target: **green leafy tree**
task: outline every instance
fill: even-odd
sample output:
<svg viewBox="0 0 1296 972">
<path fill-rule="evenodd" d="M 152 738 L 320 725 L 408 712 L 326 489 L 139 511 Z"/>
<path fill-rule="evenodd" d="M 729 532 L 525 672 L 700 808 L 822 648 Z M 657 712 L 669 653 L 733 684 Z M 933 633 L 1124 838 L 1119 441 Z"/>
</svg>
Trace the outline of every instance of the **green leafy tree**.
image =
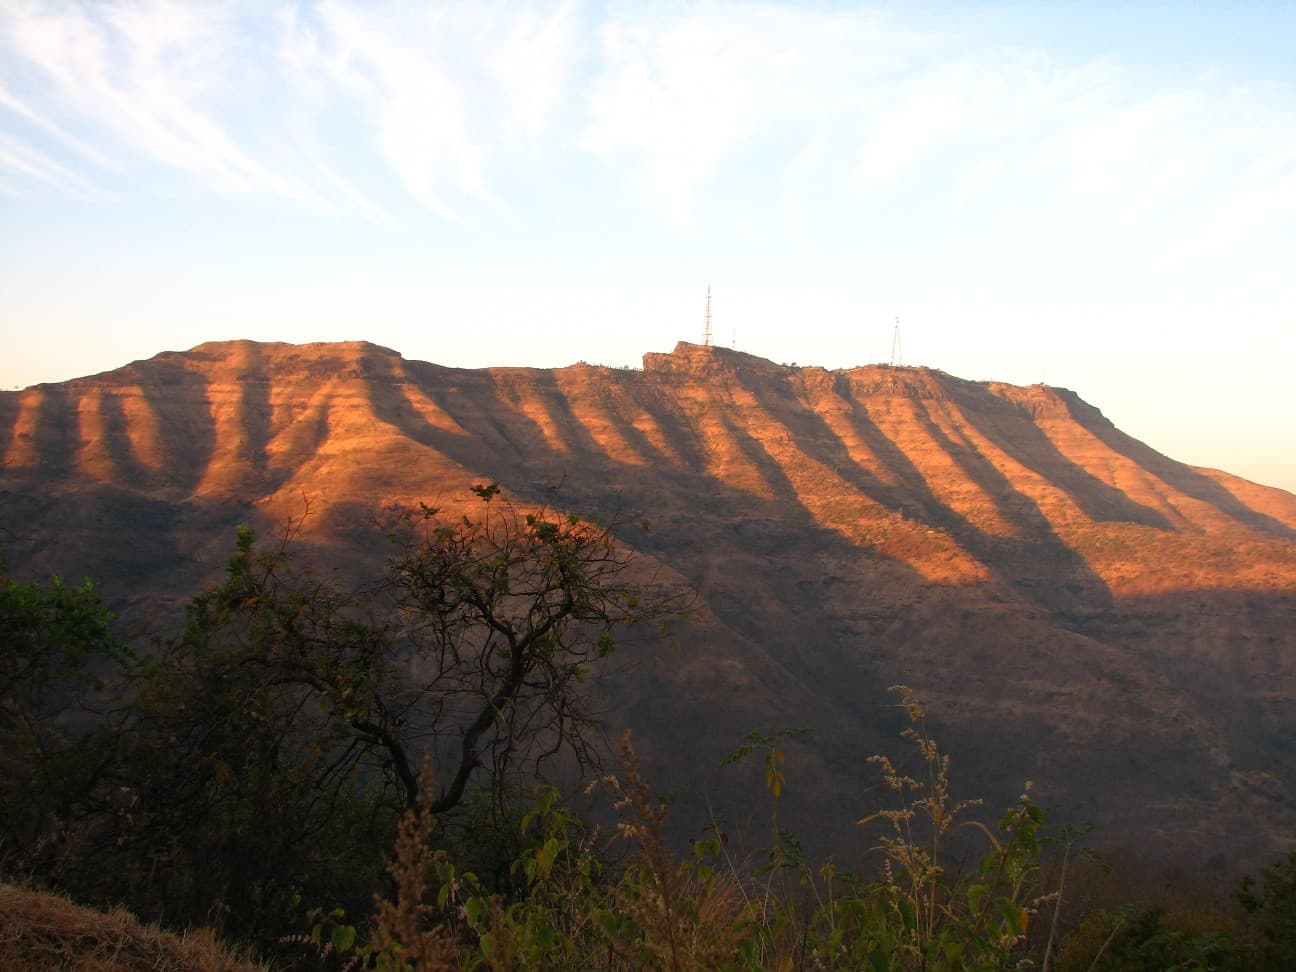
<svg viewBox="0 0 1296 972">
<path fill-rule="evenodd" d="M 111 630 L 112 619 L 92 582 L 71 586 L 55 576 L 48 584 L 22 583 L 0 573 L 0 857 L 15 869 L 42 870 L 66 859 L 71 835 L 96 804 L 102 805 L 104 776 L 111 761 L 110 737 L 104 730 L 104 716 L 113 703 L 110 686 L 135 658 Z"/>
<path fill-rule="evenodd" d="M 251 531 L 241 530 L 222 585 L 190 602 L 183 634 L 159 647 L 130 684 L 132 698 L 113 780 L 126 806 L 97 852 L 110 864 L 100 897 L 126 901 L 142 916 L 175 924 L 199 922 L 264 943 L 295 929 L 301 900 L 361 906 L 379 879 L 381 857 L 400 811 L 396 801 L 384 799 L 380 770 L 370 765 L 355 726 L 368 716 L 351 699 L 380 697 L 374 689 L 393 674 L 390 643 L 383 626 L 366 623 L 356 611 L 355 595 L 292 563 L 285 538 L 260 550 Z"/>
<path fill-rule="evenodd" d="M 124 808 L 104 830 L 97 851 L 110 862 L 95 898 L 126 901 L 143 916 L 176 924 L 200 922 L 264 944 L 293 929 L 302 901 L 356 911 L 381 882 L 379 869 L 401 813 L 414 808 L 441 815 L 460 805 L 477 780 L 501 803 L 515 769 L 533 777 L 562 752 L 586 762 L 591 755 L 584 683 L 615 646 L 614 631 L 627 624 L 666 616 L 685 603 L 676 590 L 637 583 L 610 530 L 548 509 L 522 512 L 501 498 L 497 484 L 476 487 L 477 515 L 450 515 L 426 506 L 395 520 L 397 545 L 386 575 L 367 588 L 347 589 L 294 562 L 288 534 L 266 547 L 241 530 L 222 585 L 191 602 L 183 635 L 159 646 L 152 661 L 135 674 L 124 743 L 111 778 Z"/>
</svg>

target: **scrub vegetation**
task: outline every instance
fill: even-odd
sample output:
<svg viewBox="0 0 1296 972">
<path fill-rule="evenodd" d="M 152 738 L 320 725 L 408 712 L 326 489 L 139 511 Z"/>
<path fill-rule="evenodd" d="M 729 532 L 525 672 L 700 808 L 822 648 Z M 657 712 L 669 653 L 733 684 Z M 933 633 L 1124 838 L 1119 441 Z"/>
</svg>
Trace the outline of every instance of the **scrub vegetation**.
<svg viewBox="0 0 1296 972">
<path fill-rule="evenodd" d="M 725 762 L 760 761 L 770 819 L 767 849 L 741 859 L 719 820 L 703 821 L 686 851 L 666 839 L 669 802 L 653 794 L 628 734 L 601 760 L 586 689 L 627 628 L 666 624 L 692 608 L 689 591 L 643 577 L 615 543 L 615 530 L 551 509 L 516 509 L 493 483 L 473 486 L 470 512 L 421 507 L 391 518 L 392 555 L 384 575 L 365 588 L 343 587 L 293 553 L 291 529 L 268 545 L 241 530 L 221 584 L 191 601 L 181 633 L 149 645 L 126 644 L 93 587 L 0 578 L 0 871 L 11 884 L 0 895 L 0 959 L 9 968 L 246 968 L 243 951 L 274 968 L 416 970 L 451 969 L 1283 969 L 1296 963 L 1296 852 L 1205 904 L 1140 893 L 1093 895 L 1100 882 L 1084 828 L 1057 825 L 1028 792 L 996 816 L 954 794 L 950 757 L 930 734 L 922 705 L 908 688 L 894 688 L 908 725 L 895 752 L 861 759 L 860 771 L 881 782 L 885 803 L 853 809 L 874 850 L 864 862 L 812 861 L 778 819 L 779 800 L 796 779 L 782 743 L 800 730 L 749 733 Z M 578 814 L 587 793 L 603 797 L 609 816 Z M 174 940 L 152 925 L 185 933 Z"/>
</svg>

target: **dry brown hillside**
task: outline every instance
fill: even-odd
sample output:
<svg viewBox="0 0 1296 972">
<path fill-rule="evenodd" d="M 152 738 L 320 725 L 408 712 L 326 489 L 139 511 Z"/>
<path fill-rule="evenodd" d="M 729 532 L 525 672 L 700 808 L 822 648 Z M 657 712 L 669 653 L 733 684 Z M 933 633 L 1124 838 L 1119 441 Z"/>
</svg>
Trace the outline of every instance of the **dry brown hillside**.
<svg viewBox="0 0 1296 972">
<path fill-rule="evenodd" d="M 199 931 L 177 936 L 143 924 L 121 909 L 106 913 L 80 907 L 60 897 L 0 883 L 0 967 L 9 972 L 177 972 L 265 972 L 265 966 L 240 959 L 207 932 Z"/>
<path fill-rule="evenodd" d="M 496 478 L 520 502 L 543 501 L 559 481 L 558 503 L 585 514 L 652 520 L 650 532 L 627 528 L 623 538 L 649 564 L 685 578 L 702 592 L 706 620 L 687 629 L 681 645 L 619 655 L 620 668 L 603 685 L 612 724 L 633 726 L 656 778 L 687 793 L 682 815 L 708 797 L 721 813 L 741 818 L 753 792 L 715 767 L 746 730 L 812 726 L 818 731 L 792 748 L 785 823 L 810 835 L 847 835 L 877 795 L 865 756 L 890 744 L 898 719 L 887 707 L 886 685 L 907 682 L 927 701 L 966 794 L 1008 801 L 1027 778 L 1074 819 L 1103 823 L 1106 839 L 1154 855 L 1230 869 L 1267 859 L 1296 840 L 1296 496 L 1174 461 L 1125 435 L 1068 390 L 965 381 L 931 369 L 871 366 L 839 371 L 782 366 L 734 351 L 681 344 L 670 354 L 646 354 L 643 369 L 453 369 L 411 360 L 369 343 L 293 345 L 231 342 L 166 354 L 97 376 L 0 394 L 1 516 L 10 566 L 26 576 L 54 570 L 99 578 L 113 602 L 165 625 L 181 601 L 218 574 L 238 522 L 271 528 L 311 506 L 303 541 L 346 571 L 381 561 L 373 514 L 387 505 L 456 497 L 472 482 Z"/>
</svg>

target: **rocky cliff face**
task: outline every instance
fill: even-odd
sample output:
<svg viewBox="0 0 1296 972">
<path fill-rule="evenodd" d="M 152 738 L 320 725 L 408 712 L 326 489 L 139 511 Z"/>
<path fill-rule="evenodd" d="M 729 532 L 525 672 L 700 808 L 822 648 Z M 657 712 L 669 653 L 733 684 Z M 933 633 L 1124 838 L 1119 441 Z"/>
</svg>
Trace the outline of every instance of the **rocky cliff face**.
<svg viewBox="0 0 1296 972">
<path fill-rule="evenodd" d="M 747 730 L 814 725 L 818 732 L 792 748 L 785 823 L 837 840 L 878 798 L 866 755 L 894 745 L 886 685 L 907 682 L 927 701 L 966 794 L 1008 802 L 1026 778 L 1075 819 L 1105 824 L 1107 841 L 1186 861 L 1223 852 L 1226 867 L 1264 859 L 1296 840 L 1296 496 L 1169 460 L 1118 430 L 1068 390 L 971 382 L 926 369 L 873 366 L 841 371 L 784 366 L 730 350 L 681 344 L 671 354 L 647 354 L 641 372 L 579 365 L 557 370 L 440 368 L 367 343 L 295 346 L 232 341 L 163 355 L 106 374 L 0 395 L 0 524 L 11 569 L 100 577 L 109 596 L 164 623 L 180 602 L 218 574 L 239 521 L 271 528 L 310 507 L 302 542 L 350 570 L 381 561 L 374 514 L 387 505 L 460 497 L 469 483 L 496 478 L 521 502 L 542 502 L 559 481 L 558 503 L 581 513 L 652 520 L 651 532 L 627 529 L 624 539 L 650 566 L 686 579 L 702 592 L 706 618 L 686 631 L 678 650 L 644 647 L 605 682 L 611 722 L 632 726 L 664 783 L 711 797 L 722 812 L 735 789 L 714 766 Z"/>
</svg>

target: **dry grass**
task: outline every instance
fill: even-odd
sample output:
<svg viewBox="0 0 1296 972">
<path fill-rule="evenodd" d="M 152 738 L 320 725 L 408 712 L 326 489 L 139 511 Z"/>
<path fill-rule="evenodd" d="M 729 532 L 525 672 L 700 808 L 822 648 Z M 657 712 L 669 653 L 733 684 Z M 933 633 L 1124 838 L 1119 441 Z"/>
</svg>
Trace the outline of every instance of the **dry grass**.
<svg viewBox="0 0 1296 972">
<path fill-rule="evenodd" d="M 142 924 L 122 908 L 105 914 L 80 907 L 63 898 L 0 884 L 0 967 L 8 972 L 33 972 L 37 970 L 72 970 L 76 972 L 209 972 L 265 972 L 265 967 L 236 957 L 204 929 L 179 936 Z"/>
</svg>

